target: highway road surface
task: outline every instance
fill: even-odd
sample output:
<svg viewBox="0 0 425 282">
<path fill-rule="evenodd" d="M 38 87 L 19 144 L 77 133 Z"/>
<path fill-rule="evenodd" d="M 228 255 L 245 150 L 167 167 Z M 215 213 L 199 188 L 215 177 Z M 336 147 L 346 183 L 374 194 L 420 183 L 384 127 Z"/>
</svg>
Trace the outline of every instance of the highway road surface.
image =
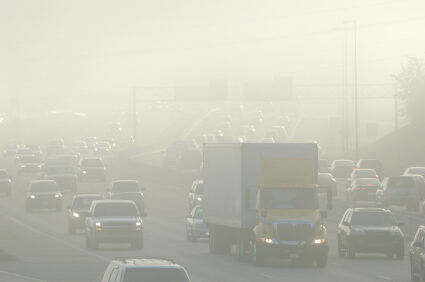
<svg viewBox="0 0 425 282">
<path fill-rule="evenodd" d="M 113 245 L 105 244 L 98 250 L 86 250 L 84 234 L 68 235 L 65 212 L 43 211 L 26 214 L 24 204 L 24 192 L 29 179 L 14 177 L 15 185 L 12 198 L 0 197 L 0 223 L 1 227 L 0 246 L 0 281 L 100 281 L 104 270 L 111 259 L 118 257 L 157 257 L 170 258 L 187 268 L 193 281 L 351 281 L 406 281 L 410 280 L 408 257 L 401 261 L 389 259 L 384 256 L 360 255 L 354 259 L 338 258 L 336 250 L 336 222 L 345 208 L 343 199 L 336 200 L 334 209 L 329 215 L 328 221 L 330 252 L 328 266 L 323 269 L 299 266 L 283 261 L 274 261 L 265 267 L 257 267 L 251 264 L 238 262 L 235 256 L 215 256 L 209 254 L 207 241 L 201 241 L 194 243 L 186 241 L 184 221 L 188 213 L 186 196 L 188 187 L 179 187 L 170 183 L 160 169 L 142 165 L 135 165 L 118 158 L 109 158 L 109 179 L 128 178 L 136 178 L 146 185 L 147 189 L 145 193 L 148 216 L 144 219 L 145 237 L 145 248 L 141 250 L 131 250 L 127 244 Z M 104 193 L 108 183 L 83 183 L 80 187 L 80 192 L 93 192 Z M 15 166 L 12 160 L 2 159 L 2 166 L 11 169 Z M 66 205 L 70 202 L 71 195 L 65 194 Z M 416 218 L 411 215 L 404 218 Z"/>
</svg>

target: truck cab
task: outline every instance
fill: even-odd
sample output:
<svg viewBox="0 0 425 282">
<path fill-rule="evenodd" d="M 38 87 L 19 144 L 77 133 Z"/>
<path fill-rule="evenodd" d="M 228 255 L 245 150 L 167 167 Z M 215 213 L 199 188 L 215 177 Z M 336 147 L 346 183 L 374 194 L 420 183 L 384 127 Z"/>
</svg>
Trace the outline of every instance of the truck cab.
<svg viewBox="0 0 425 282">
<path fill-rule="evenodd" d="M 257 223 L 253 230 L 255 237 L 253 256 L 254 261 L 258 264 L 262 264 L 266 257 L 280 257 L 292 259 L 300 259 L 306 262 L 316 262 L 317 266 L 324 267 L 327 261 L 328 248 L 326 235 L 326 229 L 323 223 L 324 213 L 320 211 L 319 204 L 318 194 L 316 185 L 290 186 L 265 185 L 260 187 L 257 193 L 257 202 L 256 206 L 257 214 Z"/>
</svg>

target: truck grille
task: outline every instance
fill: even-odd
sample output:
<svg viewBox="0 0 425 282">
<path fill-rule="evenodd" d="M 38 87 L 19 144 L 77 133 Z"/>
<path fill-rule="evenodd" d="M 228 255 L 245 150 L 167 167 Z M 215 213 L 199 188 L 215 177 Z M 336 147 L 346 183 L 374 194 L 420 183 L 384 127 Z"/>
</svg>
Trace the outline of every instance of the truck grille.
<svg viewBox="0 0 425 282">
<path fill-rule="evenodd" d="M 310 224 L 300 224 L 284 223 L 280 223 L 276 225 L 276 231 L 277 239 L 281 241 L 293 241 L 302 242 L 307 241 L 311 238 L 312 228 Z"/>
</svg>

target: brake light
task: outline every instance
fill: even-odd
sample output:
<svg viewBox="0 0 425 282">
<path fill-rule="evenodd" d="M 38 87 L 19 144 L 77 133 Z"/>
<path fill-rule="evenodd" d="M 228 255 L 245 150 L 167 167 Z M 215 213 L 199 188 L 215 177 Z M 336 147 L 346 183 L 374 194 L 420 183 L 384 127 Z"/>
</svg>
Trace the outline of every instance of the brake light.
<svg viewBox="0 0 425 282">
<path fill-rule="evenodd" d="M 364 187 L 358 187 L 354 190 L 361 191 L 362 190 L 363 191 L 367 189 Z"/>
<path fill-rule="evenodd" d="M 365 186 L 376 186 L 373 184 L 368 184 Z"/>
<path fill-rule="evenodd" d="M 357 167 L 354 166 L 352 166 L 352 170 L 353 170 Z"/>
</svg>

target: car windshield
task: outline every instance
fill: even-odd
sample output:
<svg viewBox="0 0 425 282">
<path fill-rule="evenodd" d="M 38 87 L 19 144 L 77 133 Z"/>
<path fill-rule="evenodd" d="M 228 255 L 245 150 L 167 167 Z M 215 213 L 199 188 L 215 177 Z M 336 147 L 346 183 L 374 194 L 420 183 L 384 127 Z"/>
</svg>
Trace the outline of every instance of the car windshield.
<svg viewBox="0 0 425 282">
<path fill-rule="evenodd" d="M 21 158 L 20 156 L 19 162 L 22 163 L 40 163 L 41 161 L 42 160 L 38 157 L 34 156 L 22 156 Z"/>
<path fill-rule="evenodd" d="M 73 209 L 89 209 L 91 205 L 94 200 L 100 200 L 104 198 L 102 197 L 98 196 L 100 197 L 89 197 L 85 198 L 81 197 L 75 198 L 75 199 L 72 206 Z"/>
<path fill-rule="evenodd" d="M 377 160 L 362 160 L 360 163 L 360 167 L 363 168 L 369 168 L 380 169 L 382 168 L 382 164 Z"/>
<path fill-rule="evenodd" d="M 392 214 L 391 214 L 387 212 L 354 212 L 352 216 L 351 223 L 352 226 L 367 226 L 386 227 L 395 226 L 397 225 L 395 219 Z"/>
<path fill-rule="evenodd" d="M 57 185 L 53 182 L 41 182 L 39 183 L 32 183 L 30 188 L 31 192 L 36 192 L 34 193 L 41 192 L 57 192 L 58 190 Z"/>
<path fill-rule="evenodd" d="M 82 162 L 82 166 L 85 167 L 103 167 L 103 162 L 99 159 L 86 159 Z"/>
<path fill-rule="evenodd" d="M 94 212 L 94 216 L 116 217 L 123 216 L 130 216 L 134 217 L 139 216 L 136 206 L 132 203 L 103 203 L 105 204 L 100 204 L 96 205 Z"/>
<path fill-rule="evenodd" d="M 75 171 L 73 167 L 50 167 L 48 170 L 47 174 L 51 175 L 62 174 L 75 174 Z"/>
<path fill-rule="evenodd" d="M 318 209 L 318 199 L 317 190 L 312 188 L 264 188 L 260 190 L 260 207 L 268 209 Z"/>
<path fill-rule="evenodd" d="M 197 186 L 196 190 L 196 194 L 203 194 L 203 184 L 201 183 L 200 182 Z"/>
<path fill-rule="evenodd" d="M 425 168 L 411 168 L 408 170 L 409 174 L 411 174 L 420 175 L 425 176 Z"/>
<path fill-rule="evenodd" d="M 137 183 L 137 182 L 128 181 L 125 181 L 121 182 L 116 182 L 113 184 L 112 191 L 115 193 L 132 192 L 136 192 L 140 191 L 140 189 Z"/>
<path fill-rule="evenodd" d="M 373 170 L 356 170 L 355 169 L 354 174 L 356 177 L 369 178 L 369 177 L 372 178 L 376 176 L 376 172 Z"/>
<path fill-rule="evenodd" d="M 390 188 L 396 189 L 401 188 L 410 188 L 415 186 L 413 179 L 410 177 L 393 177 L 395 178 L 391 178 L 388 180 L 388 184 L 387 187 Z"/>
<path fill-rule="evenodd" d="M 376 178 L 362 178 L 355 181 L 356 186 L 357 185 L 373 185 L 375 186 L 380 184 L 379 180 Z"/>
<path fill-rule="evenodd" d="M 353 161 L 349 160 L 337 160 L 335 161 L 334 162 L 334 166 L 350 166 L 354 165 Z"/>
<path fill-rule="evenodd" d="M 139 281 L 148 282 L 189 282 L 188 276 L 184 270 L 179 268 L 166 268 L 162 267 L 160 268 L 131 268 L 126 270 L 124 278 L 124 282 L 141 282 Z"/>
<path fill-rule="evenodd" d="M 139 193 L 117 193 L 119 194 L 114 194 L 110 197 L 113 199 L 126 200 L 139 201 L 143 200 L 143 196 Z"/>
<path fill-rule="evenodd" d="M 9 178 L 9 177 L 6 171 L 0 171 L 0 179 L 4 179 Z"/>
</svg>

